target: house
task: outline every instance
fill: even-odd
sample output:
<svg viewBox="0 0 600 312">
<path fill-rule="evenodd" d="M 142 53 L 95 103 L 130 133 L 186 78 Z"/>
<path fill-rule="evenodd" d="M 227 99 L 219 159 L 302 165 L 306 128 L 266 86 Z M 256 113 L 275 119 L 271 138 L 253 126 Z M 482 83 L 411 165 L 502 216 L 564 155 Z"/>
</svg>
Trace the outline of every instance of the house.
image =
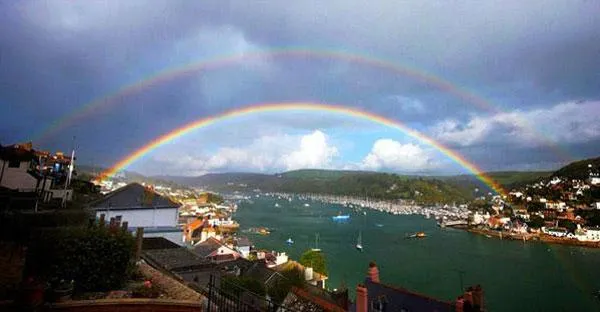
<svg viewBox="0 0 600 312">
<path fill-rule="evenodd" d="M 238 252 L 222 243 L 222 242 L 213 237 L 211 237 L 205 241 L 197 244 L 192 248 L 192 252 L 199 256 L 203 258 L 208 259 L 216 263 L 220 263 L 235 260 L 242 256 Z"/>
<path fill-rule="evenodd" d="M 551 228 L 547 228 L 543 227 L 542 230 L 543 233 L 556 237 L 566 237 L 568 233 L 568 230 L 564 228 L 555 227 Z"/>
<path fill-rule="evenodd" d="M 177 222 L 178 216 L 178 212 L 180 205 L 157 193 L 150 187 L 146 187 L 136 183 L 132 183 L 107 194 L 101 198 L 89 204 L 88 209 L 92 211 L 97 218 L 105 218 L 107 221 L 113 218 L 122 222 L 127 222 L 130 230 L 140 227 L 144 228 L 144 237 L 164 237 L 178 244 L 183 244 L 183 232 L 178 226 Z"/>
<path fill-rule="evenodd" d="M 578 229 L 577 232 L 576 238 L 581 241 L 600 242 L 600 227 L 592 227 L 588 228 Z"/>
<path fill-rule="evenodd" d="M 375 263 L 371 262 L 365 282 L 356 286 L 356 300 L 353 306 L 350 307 L 349 311 L 363 312 L 372 311 L 436 311 L 440 312 L 445 311 L 484 311 L 484 297 L 482 288 L 479 286 L 467 288 L 463 294 L 454 301 L 445 301 L 399 287 L 382 283 L 379 278 L 379 271 Z"/>
<path fill-rule="evenodd" d="M 552 209 L 559 210 L 566 209 L 566 203 L 561 201 L 546 201 L 545 205 L 547 209 Z"/>
<path fill-rule="evenodd" d="M 10 189 L 25 192 L 37 192 L 39 187 L 39 183 L 40 177 L 34 173 L 36 173 L 36 167 L 39 167 L 35 151 L 31 149 L 31 145 L 20 145 L 16 144 L 12 146 L 0 147 L 0 186 Z"/>
<path fill-rule="evenodd" d="M 250 251 L 252 247 L 252 244 L 247 237 L 240 237 L 242 238 L 238 238 L 235 242 L 235 247 L 236 249 L 240 254 L 243 258 L 248 258 L 249 254 L 250 256 Z"/>
<path fill-rule="evenodd" d="M 48 202 L 54 199 L 70 201 L 74 190 L 64 187 L 70 177 L 70 167 L 73 160 L 59 152 L 52 156 L 49 152 L 37 151 L 32 148 L 32 143 L 27 143 L 0 147 L 0 187 L 3 187 L 21 192 L 33 192 L 38 193 L 44 202 Z"/>
</svg>

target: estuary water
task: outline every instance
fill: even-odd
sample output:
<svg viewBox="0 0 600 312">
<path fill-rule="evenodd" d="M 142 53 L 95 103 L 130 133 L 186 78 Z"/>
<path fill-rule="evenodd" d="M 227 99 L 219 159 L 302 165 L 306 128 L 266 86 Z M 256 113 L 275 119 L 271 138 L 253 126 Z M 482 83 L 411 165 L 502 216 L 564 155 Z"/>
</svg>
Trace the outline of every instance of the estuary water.
<svg viewBox="0 0 600 312">
<path fill-rule="evenodd" d="M 352 296 L 357 283 L 364 280 L 369 261 L 377 261 L 382 282 L 399 286 L 446 300 L 454 300 L 461 293 L 461 286 L 480 284 L 484 288 L 486 308 L 490 311 L 600 311 L 600 300 L 592 295 L 600 289 L 600 249 L 593 249 L 540 243 L 502 240 L 476 235 L 460 230 L 437 227 L 435 219 L 426 219 L 422 216 L 397 216 L 366 209 L 366 215 L 343 206 L 296 199 L 292 201 L 262 196 L 240 204 L 234 218 L 241 224 L 240 231 L 253 227 L 264 226 L 274 230 L 269 236 L 246 233 L 239 233 L 250 238 L 257 248 L 287 252 L 293 259 L 298 260 L 303 252 L 315 246 L 315 233 L 319 234 L 319 247 L 326 256 L 329 276 L 326 286 L 331 289 L 338 288 L 343 282 L 350 289 Z M 331 218 L 339 213 L 351 215 L 349 222 L 336 223 Z M 407 239 L 405 236 L 419 231 L 425 232 L 428 236 L 423 239 Z M 359 230 L 362 234 L 363 252 L 355 250 Z M 290 247 L 285 243 L 288 237 L 295 241 Z"/>
</svg>

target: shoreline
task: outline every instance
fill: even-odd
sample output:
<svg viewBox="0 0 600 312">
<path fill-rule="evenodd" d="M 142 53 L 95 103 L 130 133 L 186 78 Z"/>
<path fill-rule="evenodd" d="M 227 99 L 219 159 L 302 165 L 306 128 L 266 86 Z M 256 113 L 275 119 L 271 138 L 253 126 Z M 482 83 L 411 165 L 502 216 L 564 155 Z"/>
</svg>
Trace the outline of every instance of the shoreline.
<svg viewBox="0 0 600 312">
<path fill-rule="evenodd" d="M 492 230 L 475 228 L 471 228 L 463 226 L 453 227 L 451 228 L 461 229 L 473 234 L 479 235 L 490 236 L 490 238 L 500 238 L 500 239 L 528 241 L 541 242 L 564 245 L 592 248 L 600 248 L 600 242 L 593 242 L 579 241 L 575 239 L 567 238 L 560 238 L 545 234 L 541 234 L 528 233 L 524 234 L 503 232 Z"/>
</svg>

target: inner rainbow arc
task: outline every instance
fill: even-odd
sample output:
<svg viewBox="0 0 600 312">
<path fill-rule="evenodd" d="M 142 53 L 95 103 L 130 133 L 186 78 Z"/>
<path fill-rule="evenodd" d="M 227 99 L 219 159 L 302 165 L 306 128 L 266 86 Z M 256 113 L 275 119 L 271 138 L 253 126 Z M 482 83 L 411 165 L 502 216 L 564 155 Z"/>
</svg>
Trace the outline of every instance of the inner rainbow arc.
<svg viewBox="0 0 600 312">
<path fill-rule="evenodd" d="M 226 120 L 250 114 L 270 112 L 295 111 L 317 111 L 333 113 L 367 120 L 395 129 L 419 141 L 436 149 L 454 162 L 473 174 L 481 181 L 500 195 L 506 195 L 506 190 L 474 164 L 457 152 L 445 146 L 441 143 L 414 129 L 410 128 L 401 122 L 394 120 L 362 110 L 337 105 L 305 102 L 291 102 L 289 103 L 264 103 L 235 109 L 216 115 L 202 118 L 186 124 L 167 133 L 155 138 L 120 160 L 108 169 L 99 175 L 98 180 L 103 180 L 112 176 L 164 144 L 198 129 Z"/>
</svg>

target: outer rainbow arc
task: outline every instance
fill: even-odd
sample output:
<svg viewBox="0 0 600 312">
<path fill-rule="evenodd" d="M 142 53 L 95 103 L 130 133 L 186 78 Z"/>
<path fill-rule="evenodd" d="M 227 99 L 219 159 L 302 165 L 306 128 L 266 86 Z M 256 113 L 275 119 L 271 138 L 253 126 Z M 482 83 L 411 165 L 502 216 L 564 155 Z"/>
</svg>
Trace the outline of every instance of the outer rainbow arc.
<svg viewBox="0 0 600 312">
<path fill-rule="evenodd" d="M 506 194 L 505 190 L 497 183 L 483 172 L 475 165 L 467 160 L 461 155 L 422 133 L 408 127 L 400 122 L 389 119 L 369 112 L 336 105 L 299 102 L 301 103 L 275 103 L 255 105 L 233 110 L 214 116 L 203 118 L 185 125 L 170 132 L 156 138 L 121 160 L 107 170 L 101 173 L 98 179 L 101 180 L 108 178 L 128 166 L 153 150 L 170 141 L 200 128 L 216 123 L 220 121 L 254 113 L 297 110 L 310 111 L 325 111 L 365 119 L 399 130 L 407 135 L 417 139 L 422 142 L 435 148 L 458 164 L 472 173 L 480 180 L 502 196 Z"/>
<path fill-rule="evenodd" d="M 487 111 L 496 112 L 500 111 L 488 102 L 460 88 L 445 80 L 425 72 L 390 62 L 370 57 L 342 52 L 287 48 L 283 49 L 253 52 L 239 55 L 234 55 L 190 64 L 160 72 L 150 78 L 128 85 L 106 96 L 88 103 L 73 113 L 55 121 L 37 137 L 41 140 L 74 123 L 75 120 L 91 115 L 95 111 L 103 106 L 108 105 L 121 97 L 133 94 L 144 89 L 181 76 L 228 65 L 244 60 L 249 60 L 270 57 L 288 56 L 295 57 L 317 57 L 331 59 L 338 59 L 354 63 L 364 64 L 375 67 L 384 69 L 420 80 L 463 99 L 467 102 Z"/>
<path fill-rule="evenodd" d="M 120 98 L 142 91 L 147 88 L 169 81 L 178 77 L 202 71 L 234 64 L 239 61 L 282 56 L 333 59 L 343 60 L 348 62 L 362 64 L 386 70 L 419 80 L 458 97 L 479 108 L 491 112 L 497 113 L 503 111 L 488 101 L 448 81 L 423 71 L 376 58 L 344 52 L 290 47 L 289 48 L 260 51 L 237 55 L 228 56 L 189 64 L 173 69 L 167 69 L 145 79 L 126 86 L 113 93 L 84 105 L 73 113 L 65 116 L 55 121 L 41 133 L 34 137 L 32 141 L 44 140 L 60 130 L 93 113 L 101 108 L 115 103 Z M 537 133 L 539 138 L 558 155 L 565 160 L 569 161 L 573 158 L 551 139 L 536 131 L 534 127 L 528 126 Z"/>
</svg>

